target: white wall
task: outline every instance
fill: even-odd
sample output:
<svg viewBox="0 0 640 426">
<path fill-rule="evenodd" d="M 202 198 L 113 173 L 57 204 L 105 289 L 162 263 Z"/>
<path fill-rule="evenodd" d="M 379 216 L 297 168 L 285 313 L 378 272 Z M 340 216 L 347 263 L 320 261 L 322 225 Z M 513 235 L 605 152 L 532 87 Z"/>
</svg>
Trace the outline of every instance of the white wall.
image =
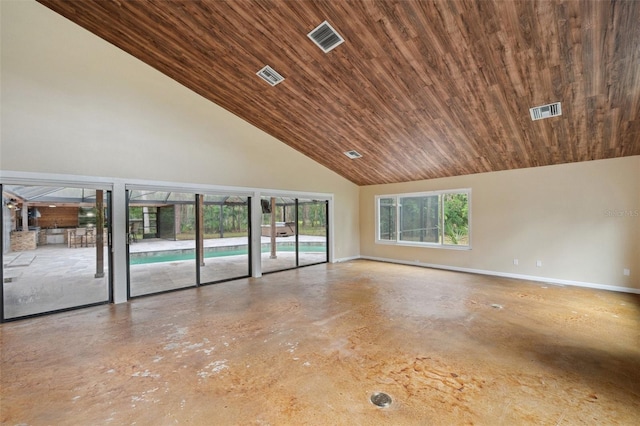
<svg viewBox="0 0 640 426">
<path fill-rule="evenodd" d="M 0 171 L 9 171 L 119 178 L 270 189 L 333 194 L 335 211 L 334 232 L 335 258 L 347 258 L 359 255 L 358 187 L 232 114 L 208 101 L 148 66 L 32 0 L 4 1 L 0 2 L 1 26 L 1 96 Z"/>
<path fill-rule="evenodd" d="M 566 283 L 640 292 L 640 156 L 472 175 L 399 184 L 362 187 L 360 204 L 361 254 L 366 257 L 389 259 L 403 262 L 439 265 L 444 267 L 514 276 L 524 276 Z M 375 244 L 375 195 L 426 191 L 459 188 L 472 188 L 472 250 L 468 251 Z M 622 274 L 625 268 L 630 270 L 629 277 Z M 537 259 L 542 261 L 542 267 L 535 266 Z M 513 258 L 519 259 L 519 265 L 513 265 Z"/>
</svg>

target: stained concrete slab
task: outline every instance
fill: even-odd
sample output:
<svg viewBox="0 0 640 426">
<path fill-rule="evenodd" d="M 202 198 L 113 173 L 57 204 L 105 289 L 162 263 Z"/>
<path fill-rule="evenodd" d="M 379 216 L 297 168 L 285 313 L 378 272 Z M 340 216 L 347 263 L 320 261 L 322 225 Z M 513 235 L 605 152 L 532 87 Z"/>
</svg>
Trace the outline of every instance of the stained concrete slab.
<svg viewBox="0 0 640 426">
<path fill-rule="evenodd" d="M 143 298 L 119 305 L 107 305 L 0 325 L 0 424 L 48 424 L 229 425 L 247 424 L 366 425 L 405 425 L 636 424 L 640 414 L 640 296 L 365 261 L 320 265 L 221 284 Z M 374 406 L 370 397 L 379 391 L 388 394 L 393 402 L 386 408 Z"/>
</svg>

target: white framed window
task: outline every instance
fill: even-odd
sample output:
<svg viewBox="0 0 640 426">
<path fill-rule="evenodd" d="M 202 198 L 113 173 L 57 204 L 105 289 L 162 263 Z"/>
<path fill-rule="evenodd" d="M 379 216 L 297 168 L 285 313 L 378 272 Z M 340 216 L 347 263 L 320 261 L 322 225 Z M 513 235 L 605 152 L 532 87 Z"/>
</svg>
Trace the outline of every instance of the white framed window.
<svg viewBox="0 0 640 426">
<path fill-rule="evenodd" d="M 375 196 L 376 210 L 376 243 L 469 249 L 471 248 L 471 189 L 458 189 L 452 190 Z"/>
</svg>

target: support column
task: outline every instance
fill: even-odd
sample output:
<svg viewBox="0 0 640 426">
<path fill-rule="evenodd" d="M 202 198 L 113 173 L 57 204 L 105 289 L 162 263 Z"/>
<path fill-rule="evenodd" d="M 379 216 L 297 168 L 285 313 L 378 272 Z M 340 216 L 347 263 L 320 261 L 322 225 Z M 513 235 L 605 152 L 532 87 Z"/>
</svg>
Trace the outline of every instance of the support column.
<svg viewBox="0 0 640 426">
<path fill-rule="evenodd" d="M 126 191 L 124 183 L 116 182 L 113 187 L 112 208 L 114 214 L 112 218 L 112 238 L 113 274 L 113 300 L 115 304 L 127 302 L 127 239 L 128 231 L 126 225 L 126 217 L 128 213 L 126 209 Z"/>
<path fill-rule="evenodd" d="M 251 249 L 250 254 L 251 252 L 251 276 L 257 278 L 262 276 L 261 261 L 261 230 L 262 218 L 261 195 L 258 191 L 251 198 L 251 215 L 250 219 L 251 223 L 251 237 L 250 241 Z"/>
<path fill-rule="evenodd" d="M 28 228 L 28 207 L 26 201 L 23 201 L 22 206 L 21 214 L 22 218 L 22 231 L 26 233 L 29 229 Z"/>
</svg>

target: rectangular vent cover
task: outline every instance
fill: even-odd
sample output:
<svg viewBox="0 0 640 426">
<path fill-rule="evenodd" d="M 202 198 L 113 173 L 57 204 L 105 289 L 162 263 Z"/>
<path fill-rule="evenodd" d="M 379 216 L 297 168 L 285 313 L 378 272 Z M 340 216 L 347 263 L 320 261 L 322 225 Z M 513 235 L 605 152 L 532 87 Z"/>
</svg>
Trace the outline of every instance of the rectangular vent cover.
<svg viewBox="0 0 640 426">
<path fill-rule="evenodd" d="M 562 115 L 561 104 L 560 102 L 556 102 L 558 103 L 549 104 L 532 108 L 530 108 L 530 112 L 531 118 L 534 121 L 553 117 Z"/>
<path fill-rule="evenodd" d="M 326 21 L 325 21 L 317 27 L 308 34 L 308 37 L 326 53 L 327 53 L 345 41 L 330 24 Z"/>
<path fill-rule="evenodd" d="M 363 157 L 362 156 L 361 154 L 354 150 L 352 150 L 344 152 L 345 155 L 351 159 L 355 159 Z"/>
<path fill-rule="evenodd" d="M 284 77 L 283 77 L 277 72 L 269 66 L 267 65 L 257 72 L 258 77 L 259 76 L 272 86 L 274 86 L 284 81 Z"/>
</svg>

